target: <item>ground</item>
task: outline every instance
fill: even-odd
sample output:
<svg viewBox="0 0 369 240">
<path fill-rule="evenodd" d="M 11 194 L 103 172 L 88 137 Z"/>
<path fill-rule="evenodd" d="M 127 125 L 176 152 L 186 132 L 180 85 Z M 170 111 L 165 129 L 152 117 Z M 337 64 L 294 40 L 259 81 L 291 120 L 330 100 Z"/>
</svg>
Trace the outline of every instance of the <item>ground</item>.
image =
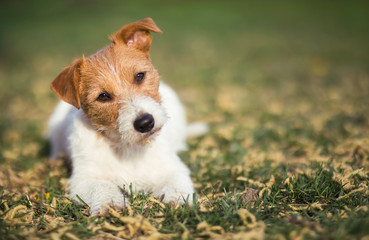
<svg viewBox="0 0 369 240">
<path fill-rule="evenodd" d="M 306 2 L 302 1 L 137 1 L 133 2 L 111 1 L 60 1 L 52 4 L 47 1 L 4 1 L 0 11 L 0 239 L 147 239 L 192 239 L 199 238 L 224 239 L 369 239 L 369 48 L 369 4 L 365 1 Z M 83 54 L 89 55 L 108 44 L 108 36 L 125 24 L 146 17 L 152 17 L 164 33 L 154 35 L 151 56 L 163 79 L 177 91 L 186 107 L 189 120 L 209 123 L 210 131 L 202 137 L 189 140 L 189 150 L 180 154 L 184 162 L 190 167 L 197 192 L 194 207 L 166 205 L 144 193 L 128 196 L 132 205 L 122 210 L 111 209 L 106 216 L 97 218 L 87 216 L 88 206 L 80 206 L 69 200 L 67 192 L 67 168 L 62 161 L 49 162 L 48 158 L 49 144 L 45 139 L 47 120 L 58 100 L 49 88 L 49 84 L 65 65 Z"/>
</svg>

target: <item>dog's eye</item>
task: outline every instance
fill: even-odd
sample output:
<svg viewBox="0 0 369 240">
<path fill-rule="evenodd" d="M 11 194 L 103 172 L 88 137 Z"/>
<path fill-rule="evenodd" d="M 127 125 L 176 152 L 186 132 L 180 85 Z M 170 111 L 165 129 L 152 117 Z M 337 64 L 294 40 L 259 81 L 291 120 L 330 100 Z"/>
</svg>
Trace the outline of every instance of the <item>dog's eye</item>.
<svg viewBox="0 0 369 240">
<path fill-rule="evenodd" d="M 141 81 L 143 81 L 145 77 L 145 73 L 143 72 L 139 72 L 141 73 L 137 73 L 134 77 L 134 79 L 135 83 L 139 84 L 143 82 Z"/>
<path fill-rule="evenodd" d="M 107 102 L 111 100 L 112 99 L 110 95 L 107 93 L 102 93 L 98 96 L 97 101 L 102 102 Z"/>
</svg>

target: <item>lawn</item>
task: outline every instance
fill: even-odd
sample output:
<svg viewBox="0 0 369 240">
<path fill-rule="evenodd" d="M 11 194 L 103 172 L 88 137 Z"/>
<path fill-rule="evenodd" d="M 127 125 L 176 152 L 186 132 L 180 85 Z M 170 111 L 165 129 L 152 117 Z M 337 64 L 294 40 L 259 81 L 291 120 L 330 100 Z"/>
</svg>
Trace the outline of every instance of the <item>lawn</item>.
<svg viewBox="0 0 369 240">
<path fill-rule="evenodd" d="M 0 239 L 198 239 L 369 239 L 369 18 L 367 1 L 162 1 L 55 1 L 36 0 L 32 1 L 2 1 L 0 10 Z M 129 196 L 131 205 L 122 211 L 111 209 L 106 217 L 88 217 L 88 206 L 77 205 L 68 198 L 67 185 L 67 168 L 62 161 L 49 162 L 48 158 L 49 144 L 45 138 L 48 117 L 59 100 L 49 89 L 49 84 L 59 72 L 75 58 L 93 53 L 109 43 L 108 36 L 125 24 L 146 17 L 152 17 L 164 33 L 153 35 L 151 58 L 165 82 L 177 91 L 186 107 L 189 121 L 207 122 L 211 130 L 203 136 L 188 141 L 189 150 L 179 155 L 190 168 L 197 193 L 194 197 L 198 199 L 193 207 L 166 205 L 144 193 Z"/>
</svg>

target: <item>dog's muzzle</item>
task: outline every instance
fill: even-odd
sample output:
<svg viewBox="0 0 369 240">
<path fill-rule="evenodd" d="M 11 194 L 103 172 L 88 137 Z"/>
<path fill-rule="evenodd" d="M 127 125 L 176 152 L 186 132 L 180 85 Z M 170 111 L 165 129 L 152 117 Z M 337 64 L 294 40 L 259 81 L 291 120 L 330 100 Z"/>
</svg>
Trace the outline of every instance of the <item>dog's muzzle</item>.
<svg viewBox="0 0 369 240">
<path fill-rule="evenodd" d="M 142 115 L 138 117 L 137 117 L 133 124 L 135 130 L 141 133 L 145 133 L 149 132 L 153 129 L 155 125 L 155 121 L 153 116 L 150 114 L 146 113 Z"/>
<path fill-rule="evenodd" d="M 125 100 L 120 102 L 121 105 L 119 111 L 119 115 L 117 121 L 118 130 L 122 141 L 127 144 L 146 144 L 147 140 L 153 140 L 154 138 L 163 127 L 167 120 L 167 116 L 164 107 L 150 97 L 140 95 L 136 96 L 134 95 Z"/>
</svg>

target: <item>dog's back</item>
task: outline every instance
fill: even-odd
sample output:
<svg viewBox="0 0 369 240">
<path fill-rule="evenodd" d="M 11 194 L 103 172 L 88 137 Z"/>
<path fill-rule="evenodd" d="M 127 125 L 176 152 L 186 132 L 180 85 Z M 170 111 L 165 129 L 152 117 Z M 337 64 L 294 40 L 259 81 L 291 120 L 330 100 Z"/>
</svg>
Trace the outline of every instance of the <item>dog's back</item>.
<svg viewBox="0 0 369 240">
<path fill-rule="evenodd" d="M 48 123 L 48 131 L 47 138 L 51 141 L 51 146 L 50 159 L 55 160 L 62 157 L 62 155 L 68 156 L 69 152 L 67 144 L 67 139 L 70 132 L 70 125 L 68 119 L 72 119 L 71 118 L 77 110 L 76 108 L 69 104 L 64 102 L 65 101 L 60 101 L 58 105 L 51 116 Z"/>
</svg>

